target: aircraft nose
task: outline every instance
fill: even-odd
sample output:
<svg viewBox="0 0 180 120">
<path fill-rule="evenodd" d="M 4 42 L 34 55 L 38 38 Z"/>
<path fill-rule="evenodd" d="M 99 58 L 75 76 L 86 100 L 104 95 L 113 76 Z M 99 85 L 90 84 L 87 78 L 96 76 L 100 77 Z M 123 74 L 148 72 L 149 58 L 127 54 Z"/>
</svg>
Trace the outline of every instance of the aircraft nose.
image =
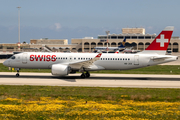
<svg viewBox="0 0 180 120">
<path fill-rule="evenodd" d="M 5 66 L 9 65 L 8 64 L 7 60 L 3 62 L 3 65 Z"/>
</svg>

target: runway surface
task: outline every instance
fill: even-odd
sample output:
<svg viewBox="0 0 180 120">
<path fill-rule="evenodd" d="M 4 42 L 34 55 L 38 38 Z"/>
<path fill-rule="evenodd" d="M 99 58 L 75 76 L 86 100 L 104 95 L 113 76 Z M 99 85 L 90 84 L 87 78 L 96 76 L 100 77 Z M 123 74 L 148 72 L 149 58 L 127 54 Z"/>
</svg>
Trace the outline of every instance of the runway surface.
<svg viewBox="0 0 180 120">
<path fill-rule="evenodd" d="M 0 85 L 34 85 L 53 86 L 79 86 L 98 87 L 124 87 L 143 88 L 180 88 L 180 75 L 157 75 L 137 74 L 91 74 L 90 78 L 81 79 L 80 74 L 71 74 L 67 76 L 62 77 L 52 76 L 51 73 L 20 73 L 20 77 L 15 77 L 16 72 L 0 72 Z"/>
</svg>

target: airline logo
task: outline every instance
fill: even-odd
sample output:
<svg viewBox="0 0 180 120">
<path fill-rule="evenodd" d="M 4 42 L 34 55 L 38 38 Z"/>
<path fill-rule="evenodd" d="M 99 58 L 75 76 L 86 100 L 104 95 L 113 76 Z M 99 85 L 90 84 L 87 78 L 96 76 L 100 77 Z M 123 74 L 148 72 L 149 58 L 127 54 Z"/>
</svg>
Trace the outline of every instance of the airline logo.
<svg viewBox="0 0 180 120">
<path fill-rule="evenodd" d="M 166 39 L 164 38 L 164 34 L 161 34 L 160 39 L 155 39 L 157 40 L 155 41 L 160 43 L 160 47 L 164 47 L 165 42 L 168 43 L 168 39 Z"/>
<path fill-rule="evenodd" d="M 170 31 L 166 30 L 164 31 L 162 31 L 155 39 L 146 49 L 147 50 L 164 50 L 162 51 L 167 50 L 169 44 L 173 31 L 169 30 Z"/>
<path fill-rule="evenodd" d="M 101 57 L 102 53 L 100 53 L 95 57 Z"/>
<path fill-rule="evenodd" d="M 122 43 L 123 47 L 125 44 L 124 40 Z"/>
<path fill-rule="evenodd" d="M 56 55 L 30 55 L 30 61 L 44 61 L 51 62 L 49 61 L 55 62 L 56 60 Z"/>
</svg>

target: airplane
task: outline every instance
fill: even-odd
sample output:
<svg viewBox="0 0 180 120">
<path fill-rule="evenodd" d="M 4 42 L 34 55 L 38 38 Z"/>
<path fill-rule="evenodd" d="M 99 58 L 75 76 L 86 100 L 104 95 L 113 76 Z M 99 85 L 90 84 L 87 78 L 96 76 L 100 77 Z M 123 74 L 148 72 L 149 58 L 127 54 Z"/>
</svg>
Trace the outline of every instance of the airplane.
<svg viewBox="0 0 180 120">
<path fill-rule="evenodd" d="M 126 37 L 121 44 L 120 46 L 116 47 L 107 47 L 109 48 L 105 47 L 96 47 L 95 46 L 94 51 L 99 50 L 108 50 L 106 49 L 111 50 L 124 50 L 125 48 Z"/>
<path fill-rule="evenodd" d="M 124 53 L 136 53 L 141 51 L 139 50 L 134 50 L 133 47 L 129 47 L 131 48 L 127 48 L 122 51 Z"/>
<path fill-rule="evenodd" d="M 11 57 L 5 61 L 4 61 L 3 65 L 10 67 L 14 67 L 17 72 L 16 76 L 19 77 L 19 72 L 20 68 L 47 69 L 51 69 L 51 71 L 52 75 L 63 76 L 73 73 L 75 73 L 78 71 L 82 73 L 80 78 L 90 77 L 90 75 L 89 71 L 106 70 L 124 70 L 140 68 L 155 65 L 173 61 L 177 60 L 178 58 L 177 56 L 165 55 L 168 46 L 173 32 L 174 28 L 173 26 L 168 26 L 161 32 L 145 50 L 136 54 L 125 54 L 103 53 L 53 53 L 49 52 L 45 53 L 46 52 L 27 52 L 16 54 Z"/>
</svg>

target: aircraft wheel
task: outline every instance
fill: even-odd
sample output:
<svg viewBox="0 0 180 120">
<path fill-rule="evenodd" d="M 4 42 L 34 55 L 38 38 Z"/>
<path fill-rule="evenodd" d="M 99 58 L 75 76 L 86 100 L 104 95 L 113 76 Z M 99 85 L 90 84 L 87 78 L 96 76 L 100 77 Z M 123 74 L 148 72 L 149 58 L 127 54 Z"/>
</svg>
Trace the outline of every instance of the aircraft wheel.
<svg viewBox="0 0 180 120">
<path fill-rule="evenodd" d="M 81 75 L 81 78 L 85 78 L 85 74 L 83 72 Z"/>
<path fill-rule="evenodd" d="M 90 77 L 90 73 L 88 72 L 86 72 L 86 77 Z"/>
<path fill-rule="evenodd" d="M 19 74 L 17 72 L 16 77 L 19 77 Z"/>
</svg>

